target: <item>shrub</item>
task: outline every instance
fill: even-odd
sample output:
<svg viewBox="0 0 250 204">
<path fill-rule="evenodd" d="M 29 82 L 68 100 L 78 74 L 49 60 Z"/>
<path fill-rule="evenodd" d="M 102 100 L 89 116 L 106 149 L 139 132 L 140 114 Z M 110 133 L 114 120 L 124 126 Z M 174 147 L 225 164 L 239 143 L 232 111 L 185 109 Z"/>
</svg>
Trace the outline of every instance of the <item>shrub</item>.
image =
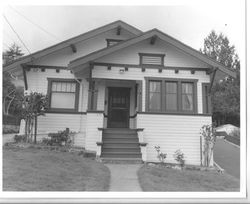
<svg viewBox="0 0 250 204">
<path fill-rule="evenodd" d="M 160 146 L 155 146 L 155 148 L 157 152 L 157 157 L 161 163 L 165 163 L 164 162 L 167 156 L 167 154 L 162 153 L 160 150 Z"/>
<path fill-rule="evenodd" d="M 49 138 L 50 136 L 50 140 L 49 145 L 61 145 L 59 146 L 64 145 L 72 143 L 71 142 L 70 136 L 68 131 L 66 130 L 62 131 L 58 131 L 58 133 L 49 133 L 48 136 Z"/>
<path fill-rule="evenodd" d="M 14 141 L 15 143 L 26 142 L 26 136 L 24 135 L 15 135 L 14 137 Z"/>
<path fill-rule="evenodd" d="M 174 155 L 173 155 L 176 161 L 180 163 L 180 164 L 182 168 L 185 164 L 184 155 L 184 153 L 179 149 L 175 151 Z"/>
</svg>

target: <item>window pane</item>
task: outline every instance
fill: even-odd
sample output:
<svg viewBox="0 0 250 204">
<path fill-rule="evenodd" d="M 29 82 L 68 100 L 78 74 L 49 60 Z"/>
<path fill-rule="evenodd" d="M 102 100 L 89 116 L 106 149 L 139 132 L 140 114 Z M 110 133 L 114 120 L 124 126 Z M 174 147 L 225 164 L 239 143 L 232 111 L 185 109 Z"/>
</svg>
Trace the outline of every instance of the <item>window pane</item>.
<svg viewBox="0 0 250 204">
<path fill-rule="evenodd" d="M 166 93 L 177 93 L 177 83 L 175 82 L 166 82 Z"/>
<path fill-rule="evenodd" d="M 183 95 L 184 93 L 188 94 L 192 94 L 193 92 L 193 84 L 191 83 L 182 83 L 182 91 Z"/>
<path fill-rule="evenodd" d="M 166 109 L 169 110 L 177 110 L 177 94 L 166 94 Z"/>
<path fill-rule="evenodd" d="M 51 108 L 57 108 L 74 109 L 75 107 L 75 93 L 53 93 L 52 91 L 51 98 Z"/>
<path fill-rule="evenodd" d="M 56 82 L 52 82 L 52 91 L 56 91 L 57 85 L 57 83 Z"/>
<path fill-rule="evenodd" d="M 152 110 L 160 110 L 161 108 L 161 94 L 159 93 L 150 93 L 149 96 L 149 109 Z"/>
<path fill-rule="evenodd" d="M 62 89 L 61 90 L 62 92 L 66 92 L 66 87 L 67 83 L 62 83 L 62 87 L 61 85 Z"/>
<path fill-rule="evenodd" d="M 193 109 L 193 84 L 191 83 L 182 83 L 182 110 L 192 111 Z"/>
<path fill-rule="evenodd" d="M 75 83 L 71 83 L 71 92 L 75 92 L 76 84 Z"/>
<path fill-rule="evenodd" d="M 150 81 L 150 92 L 160 92 L 161 90 L 161 82 Z"/>
</svg>

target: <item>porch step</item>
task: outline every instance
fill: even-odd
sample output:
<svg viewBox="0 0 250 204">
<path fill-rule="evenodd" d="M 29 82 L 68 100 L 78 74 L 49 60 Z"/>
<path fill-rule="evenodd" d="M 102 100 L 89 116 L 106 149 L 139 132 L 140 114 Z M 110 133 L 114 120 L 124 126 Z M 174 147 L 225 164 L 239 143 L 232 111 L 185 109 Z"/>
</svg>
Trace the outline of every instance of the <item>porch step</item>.
<svg viewBox="0 0 250 204">
<path fill-rule="evenodd" d="M 137 139 L 136 137 L 134 138 L 125 137 L 117 138 L 118 137 L 112 138 L 105 138 L 104 136 L 103 141 L 105 143 L 113 143 L 111 142 L 120 143 L 124 143 L 128 142 L 135 143 L 139 143 L 138 137 Z"/>
<path fill-rule="evenodd" d="M 118 148 L 138 148 L 140 147 L 138 143 L 130 142 L 126 142 L 120 143 L 122 142 L 118 143 L 120 142 L 111 142 L 107 143 L 104 143 L 102 147 L 104 148 L 102 149 L 109 148 L 115 148 L 113 147 Z"/>
<path fill-rule="evenodd" d="M 107 128 L 103 130 L 103 133 L 117 133 L 121 134 L 126 133 L 132 133 L 136 134 L 137 133 L 136 129 L 122 128 Z"/>
<path fill-rule="evenodd" d="M 121 159 L 137 159 L 141 160 L 141 155 L 138 136 L 137 137 L 137 132 L 135 129 L 117 128 L 108 128 L 103 130 L 103 134 L 102 141 L 103 142 L 101 156 L 102 159 L 108 159 L 112 158 Z"/>
<path fill-rule="evenodd" d="M 108 164 L 141 164 L 144 162 L 139 158 L 103 158 L 101 159 L 103 163 Z"/>
<path fill-rule="evenodd" d="M 107 152 L 103 153 L 102 153 L 101 157 L 104 158 L 140 158 L 141 160 L 141 153 L 135 152 L 112 152 L 106 153 Z"/>
<path fill-rule="evenodd" d="M 106 153 L 120 152 L 123 153 L 131 153 L 129 152 L 134 153 L 140 153 L 140 148 L 137 147 L 133 148 L 135 147 L 130 148 L 126 147 L 118 147 L 120 148 L 114 147 L 110 147 L 108 148 L 103 148 L 103 152 Z"/>
<path fill-rule="evenodd" d="M 136 133 L 130 132 L 125 132 L 117 133 L 111 132 L 113 133 L 104 133 L 103 136 L 107 138 L 110 137 L 114 138 L 115 137 L 120 137 L 118 138 L 123 137 L 136 137 Z"/>
</svg>

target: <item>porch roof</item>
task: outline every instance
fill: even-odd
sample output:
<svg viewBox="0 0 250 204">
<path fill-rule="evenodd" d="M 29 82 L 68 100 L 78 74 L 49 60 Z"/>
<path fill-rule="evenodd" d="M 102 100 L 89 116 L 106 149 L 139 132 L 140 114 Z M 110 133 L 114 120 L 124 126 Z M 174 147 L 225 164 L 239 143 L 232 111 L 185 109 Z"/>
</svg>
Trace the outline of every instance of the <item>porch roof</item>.
<svg viewBox="0 0 250 204">
<path fill-rule="evenodd" d="M 215 80 L 217 80 L 221 79 L 226 76 L 230 76 L 236 78 L 236 73 L 218 62 L 214 60 L 185 44 L 168 35 L 157 29 L 152 29 L 140 35 L 125 41 L 120 42 L 115 45 L 99 50 L 82 57 L 76 59 L 71 61 L 68 66 L 72 71 L 74 73 L 81 71 L 86 68 L 89 67 L 89 64 L 99 58 L 113 53 L 122 49 L 128 47 L 144 40 L 152 38 L 156 38 L 156 37 L 180 49 L 186 53 L 204 62 L 210 66 L 214 68 L 214 70 L 217 70 L 215 78 Z"/>
</svg>

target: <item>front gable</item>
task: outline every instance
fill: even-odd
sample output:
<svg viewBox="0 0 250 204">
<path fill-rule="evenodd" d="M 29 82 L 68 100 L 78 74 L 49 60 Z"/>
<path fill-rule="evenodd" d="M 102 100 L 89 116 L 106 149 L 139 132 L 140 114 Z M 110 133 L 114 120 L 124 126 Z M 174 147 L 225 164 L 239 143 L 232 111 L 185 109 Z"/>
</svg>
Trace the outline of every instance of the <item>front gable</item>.
<svg viewBox="0 0 250 204">
<path fill-rule="evenodd" d="M 100 58 L 96 59 L 95 62 L 106 63 L 129 64 L 139 65 L 140 63 L 140 58 L 139 53 L 144 53 L 149 55 L 150 57 L 150 54 L 155 55 L 155 54 L 164 55 L 164 61 L 163 65 L 167 67 L 176 67 L 176 68 L 180 67 L 203 68 L 210 68 L 211 66 L 196 58 L 195 57 L 188 54 L 168 43 L 158 38 L 154 44 L 154 45 L 150 44 L 150 39 L 146 39 L 138 43 L 125 48 L 118 51 L 114 53 L 109 54 Z"/>
</svg>

